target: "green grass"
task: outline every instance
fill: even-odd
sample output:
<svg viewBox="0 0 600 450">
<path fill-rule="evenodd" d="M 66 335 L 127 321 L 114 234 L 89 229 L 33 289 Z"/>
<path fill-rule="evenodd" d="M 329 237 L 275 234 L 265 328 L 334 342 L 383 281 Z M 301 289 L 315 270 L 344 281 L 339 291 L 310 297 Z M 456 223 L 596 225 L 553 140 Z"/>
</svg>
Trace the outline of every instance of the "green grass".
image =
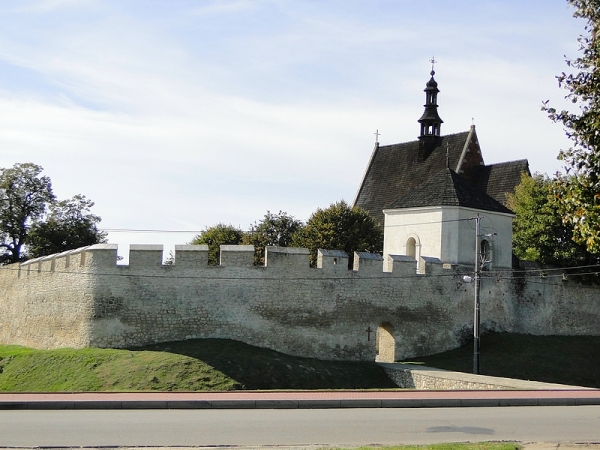
<svg viewBox="0 0 600 450">
<path fill-rule="evenodd" d="M 489 333 L 480 338 L 480 373 L 486 375 L 573 385 L 600 388 L 600 336 L 538 336 L 504 333 Z M 428 366 L 449 370 L 472 373 L 473 363 L 473 343 L 464 347 L 440 354 L 415 358 L 414 360 Z"/>
<path fill-rule="evenodd" d="M 0 346 L 0 391 L 29 392 L 130 391 L 221 391 L 241 389 L 330 389 L 391 388 L 395 387 L 380 367 L 373 363 L 331 362 L 295 357 L 229 340 L 206 339 L 174 342 L 127 350 L 105 349 L 78 349 L 36 350 L 14 346 Z"/>
<path fill-rule="evenodd" d="M 163 352 L 132 351 L 108 349 L 81 349 L 35 350 L 13 347 L 0 347 L 0 391 L 40 392 L 83 391 L 189 390 L 193 391 L 212 390 L 229 390 L 239 388 L 239 383 L 201 361 L 189 357 Z"/>
<path fill-rule="evenodd" d="M 295 357 L 267 349 L 256 347 L 232 340 L 207 339 L 174 342 L 143 347 L 138 350 L 168 352 L 183 355 L 205 362 L 216 370 L 237 381 L 243 389 L 355 389 L 398 388 L 375 362 L 356 362 L 324 361 L 315 359 Z"/>
<path fill-rule="evenodd" d="M 36 350 L 15 346 L 0 346 L 0 391 L 27 392 L 134 391 L 220 391 L 246 389 L 380 389 L 397 388 L 378 365 L 368 362 L 337 362 L 295 357 L 230 340 L 206 339 L 174 342 L 124 350 L 108 349 L 80 349 Z M 600 337 L 579 336 L 535 336 L 502 333 L 484 335 L 481 340 L 481 373 L 487 375 L 600 388 Z M 440 354 L 412 359 L 417 363 L 450 370 L 472 373 L 472 345 Z"/>
</svg>

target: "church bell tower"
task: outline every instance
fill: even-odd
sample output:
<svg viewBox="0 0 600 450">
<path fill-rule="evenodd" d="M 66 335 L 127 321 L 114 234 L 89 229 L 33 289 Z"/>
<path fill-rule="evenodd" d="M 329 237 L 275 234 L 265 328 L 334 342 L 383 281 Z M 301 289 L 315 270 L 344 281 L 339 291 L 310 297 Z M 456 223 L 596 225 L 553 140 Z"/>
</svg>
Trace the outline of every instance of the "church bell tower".
<svg viewBox="0 0 600 450">
<path fill-rule="evenodd" d="M 441 125 L 443 121 L 439 116 L 437 110 L 438 106 L 437 101 L 437 94 L 441 91 L 439 91 L 437 82 L 434 79 L 435 72 L 433 69 L 433 65 L 436 61 L 432 58 L 432 69 L 430 73 L 431 78 L 427 83 L 424 91 L 426 94 L 426 101 L 424 113 L 418 121 L 421 125 L 421 130 L 419 138 L 422 144 L 435 144 L 441 134 Z"/>
</svg>

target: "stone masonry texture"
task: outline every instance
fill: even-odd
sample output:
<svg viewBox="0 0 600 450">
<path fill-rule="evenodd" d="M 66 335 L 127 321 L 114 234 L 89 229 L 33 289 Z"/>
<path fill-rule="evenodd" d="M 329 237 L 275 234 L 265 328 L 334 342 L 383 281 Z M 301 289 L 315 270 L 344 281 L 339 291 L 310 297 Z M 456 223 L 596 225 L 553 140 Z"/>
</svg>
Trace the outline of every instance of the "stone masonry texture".
<svg viewBox="0 0 600 450">
<path fill-rule="evenodd" d="M 161 248 L 154 246 L 131 246 L 129 265 L 118 265 L 116 245 L 101 244 L 90 247 L 0 268 L 0 343 L 22 345 L 37 348 L 127 347 L 194 338 L 228 338 L 298 356 L 337 360 L 375 360 L 377 355 L 377 329 L 383 325 L 394 334 L 396 360 L 445 351 L 460 346 L 473 332 L 473 284 L 465 284 L 462 278 L 470 268 L 445 265 L 440 261 L 426 261 L 424 274 L 416 274 L 416 261 L 356 254 L 355 270 L 347 270 L 347 260 L 340 252 L 322 251 L 317 268 L 309 268 L 309 255 L 307 249 L 267 248 L 267 266 L 252 266 L 252 249 L 245 246 L 224 248 L 223 266 L 207 265 L 207 248 L 202 246 L 177 246 L 174 265 L 161 264 Z M 538 272 L 518 272 L 505 271 L 483 278 L 481 285 L 481 329 L 542 335 L 600 335 L 600 289 L 555 277 L 540 277 Z"/>
</svg>

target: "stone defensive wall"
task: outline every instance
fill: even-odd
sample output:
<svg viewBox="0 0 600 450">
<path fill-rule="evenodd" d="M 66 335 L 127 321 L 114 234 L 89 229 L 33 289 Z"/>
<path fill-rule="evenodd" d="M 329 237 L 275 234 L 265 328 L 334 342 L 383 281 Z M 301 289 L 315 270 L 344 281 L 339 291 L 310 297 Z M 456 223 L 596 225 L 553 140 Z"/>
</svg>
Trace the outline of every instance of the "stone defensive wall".
<svg viewBox="0 0 600 450">
<path fill-rule="evenodd" d="M 472 337 L 474 286 L 462 280 L 474 268 L 452 266 L 434 258 L 422 257 L 420 263 L 406 256 L 355 253 L 354 270 L 348 270 L 348 254 L 337 250 L 319 250 L 318 268 L 310 268 L 308 249 L 267 247 L 264 266 L 255 266 L 253 246 L 222 246 L 220 266 L 208 266 L 208 246 L 176 245 L 174 264 L 163 264 L 163 247 L 155 245 L 130 245 L 129 265 L 117 264 L 117 245 L 100 244 L 0 268 L 0 343 L 22 345 L 36 348 L 81 347 L 130 347 L 160 342 L 198 338 L 229 338 L 294 355 L 339 360 L 374 360 L 389 362 L 456 348 Z M 481 329 L 545 335 L 600 335 L 600 288 L 534 271 L 501 271 L 485 273 L 481 283 Z"/>
</svg>

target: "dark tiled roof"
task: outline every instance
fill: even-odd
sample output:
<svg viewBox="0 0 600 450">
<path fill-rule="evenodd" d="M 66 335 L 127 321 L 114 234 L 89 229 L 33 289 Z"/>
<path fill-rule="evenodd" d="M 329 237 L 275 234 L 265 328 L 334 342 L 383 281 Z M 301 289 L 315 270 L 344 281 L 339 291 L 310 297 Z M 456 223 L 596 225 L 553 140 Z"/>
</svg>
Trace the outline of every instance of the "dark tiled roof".
<svg viewBox="0 0 600 450">
<path fill-rule="evenodd" d="M 440 137 L 431 153 L 425 157 L 420 149 L 420 140 L 385 146 L 379 146 L 375 148 L 370 163 L 356 197 L 354 204 L 368 211 L 378 221 L 383 225 L 384 219 L 383 211 L 384 206 L 392 202 L 433 176 L 446 167 L 446 147 L 448 146 L 450 167 L 456 167 L 459 161 L 469 135 L 469 131 Z"/>
<path fill-rule="evenodd" d="M 506 204 L 507 199 L 505 194 L 514 192 L 515 188 L 521 181 L 521 176 L 523 172 L 530 174 L 528 162 L 526 159 L 519 160 L 477 167 L 474 172 L 474 183 L 478 188 L 483 190 L 489 195 L 501 203 Z"/>
<path fill-rule="evenodd" d="M 450 169 L 446 168 L 441 171 L 437 174 L 404 195 L 395 201 L 386 206 L 386 209 L 395 209 L 419 207 L 434 206 L 459 206 L 494 212 L 509 213 L 513 213 L 502 204 L 460 176 Z"/>
</svg>

